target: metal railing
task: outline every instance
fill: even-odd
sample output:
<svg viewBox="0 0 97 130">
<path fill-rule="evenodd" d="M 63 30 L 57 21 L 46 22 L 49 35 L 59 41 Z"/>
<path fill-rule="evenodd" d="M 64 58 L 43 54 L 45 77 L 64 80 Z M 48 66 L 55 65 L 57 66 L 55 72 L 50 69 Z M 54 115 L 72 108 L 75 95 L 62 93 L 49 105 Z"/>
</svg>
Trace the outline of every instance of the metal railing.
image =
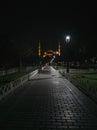
<svg viewBox="0 0 97 130">
<path fill-rule="evenodd" d="M 18 87 L 23 86 L 23 84 L 31 78 L 32 78 L 32 76 L 38 73 L 38 69 L 34 70 L 33 72 L 31 72 L 20 78 L 10 82 L 11 83 L 5 84 L 7 85 L 2 85 L 0 88 L 0 100 L 12 91 Z"/>
<path fill-rule="evenodd" d="M 63 71 L 64 72 L 60 71 L 61 74 L 67 78 L 65 79 L 67 79 L 71 82 L 77 87 L 89 96 L 97 102 L 97 86 L 94 86 L 89 84 L 89 80 L 85 80 L 79 79 L 75 77 L 68 73 L 66 73 Z"/>
</svg>

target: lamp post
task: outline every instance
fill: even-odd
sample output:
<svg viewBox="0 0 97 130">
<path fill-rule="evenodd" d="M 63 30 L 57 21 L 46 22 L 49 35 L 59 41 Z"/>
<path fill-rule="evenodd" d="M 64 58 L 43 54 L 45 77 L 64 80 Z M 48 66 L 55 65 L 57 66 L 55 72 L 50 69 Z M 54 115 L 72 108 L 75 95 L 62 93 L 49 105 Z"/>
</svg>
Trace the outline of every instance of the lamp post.
<svg viewBox="0 0 97 130">
<path fill-rule="evenodd" d="M 66 43 L 69 44 L 70 44 L 70 42 L 71 38 L 68 34 L 65 38 Z M 69 73 L 69 59 L 67 59 L 66 70 L 67 73 Z"/>
</svg>

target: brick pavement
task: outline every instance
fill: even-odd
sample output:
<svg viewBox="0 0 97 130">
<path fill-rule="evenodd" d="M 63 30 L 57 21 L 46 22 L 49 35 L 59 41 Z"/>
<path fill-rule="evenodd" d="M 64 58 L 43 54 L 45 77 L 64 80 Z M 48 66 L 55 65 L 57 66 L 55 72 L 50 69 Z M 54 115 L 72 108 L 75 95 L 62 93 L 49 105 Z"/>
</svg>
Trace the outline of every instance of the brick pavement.
<svg viewBox="0 0 97 130">
<path fill-rule="evenodd" d="M 57 130 L 63 130 L 68 129 L 72 130 L 79 129 L 89 129 L 93 130 L 93 129 L 97 130 L 97 105 L 90 99 L 80 91 L 74 86 L 66 79 L 60 75 L 57 71 L 52 70 L 52 73 L 44 74 L 38 74 L 31 80 L 26 83 L 24 87 L 19 88 L 4 99 L 0 102 L 0 129 L 5 130 Z"/>
</svg>

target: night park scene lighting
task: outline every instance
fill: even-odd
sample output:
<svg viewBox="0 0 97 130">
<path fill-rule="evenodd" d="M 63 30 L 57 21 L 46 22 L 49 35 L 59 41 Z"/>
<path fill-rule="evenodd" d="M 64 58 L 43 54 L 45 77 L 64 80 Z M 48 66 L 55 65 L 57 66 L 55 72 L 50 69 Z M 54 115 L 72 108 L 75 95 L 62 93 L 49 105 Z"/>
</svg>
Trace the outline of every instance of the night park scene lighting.
<svg viewBox="0 0 97 130">
<path fill-rule="evenodd" d="M 66 42 L 69 43 L 71 38 L 68 34 L 66 37 Z"/>
<path fill-rule="evenodd" d="M 0 13 L 0 130 L 68 130 L 97 130 L 97 15 L 97 11 L 96 2 L 70 1 L 65 1 L 37 0 L 35 1 L 16 1 L 1 2 Z"/>
</svg>

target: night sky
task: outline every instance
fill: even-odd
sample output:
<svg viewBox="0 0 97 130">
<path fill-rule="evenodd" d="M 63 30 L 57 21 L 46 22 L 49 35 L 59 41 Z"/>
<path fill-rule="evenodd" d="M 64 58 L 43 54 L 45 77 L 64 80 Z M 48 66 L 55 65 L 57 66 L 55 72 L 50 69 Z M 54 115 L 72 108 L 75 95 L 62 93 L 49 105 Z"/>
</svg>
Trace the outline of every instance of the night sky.
<svg viewBox="0 0 97 130">
<path fill-rule="evenodd" d="M 71 35 L 72 39 L 73 42 L 77 42 L 77 43 L 85 41 L 86 42 L 90 41 L 93 39 L 97 40 L 96 39 L 97 29 L 96 31 L 97 21 L 97 17 L 96 12 L 95 3 L 82 3 L 79 1 L 60 1 L 55 1 L 53 2 L 49 0 L 45 0 L 37 1 L 33 2 L 27 2 L 29 1 L 23 2 L 25 1 L 19 2 L 14 2 L 3 3 L 2 9 L 1 7 L 0 10 L 0 16 L 1 18 L 0 23 L 1 21 L 0 28 L 0 33 L 7 34 L 9 39 L 17 42 L 17 46 L 21 44 L 20 43 L 24 44 L 28 44 L 31 46 L 35 46 L 40 39 L 42 45 L 44 49 L 56 49 L 56 48 L 58 41 L 62 42 L 63 45 L 64 41 L 64 35 L 69 34 Z"/>
</svg>

